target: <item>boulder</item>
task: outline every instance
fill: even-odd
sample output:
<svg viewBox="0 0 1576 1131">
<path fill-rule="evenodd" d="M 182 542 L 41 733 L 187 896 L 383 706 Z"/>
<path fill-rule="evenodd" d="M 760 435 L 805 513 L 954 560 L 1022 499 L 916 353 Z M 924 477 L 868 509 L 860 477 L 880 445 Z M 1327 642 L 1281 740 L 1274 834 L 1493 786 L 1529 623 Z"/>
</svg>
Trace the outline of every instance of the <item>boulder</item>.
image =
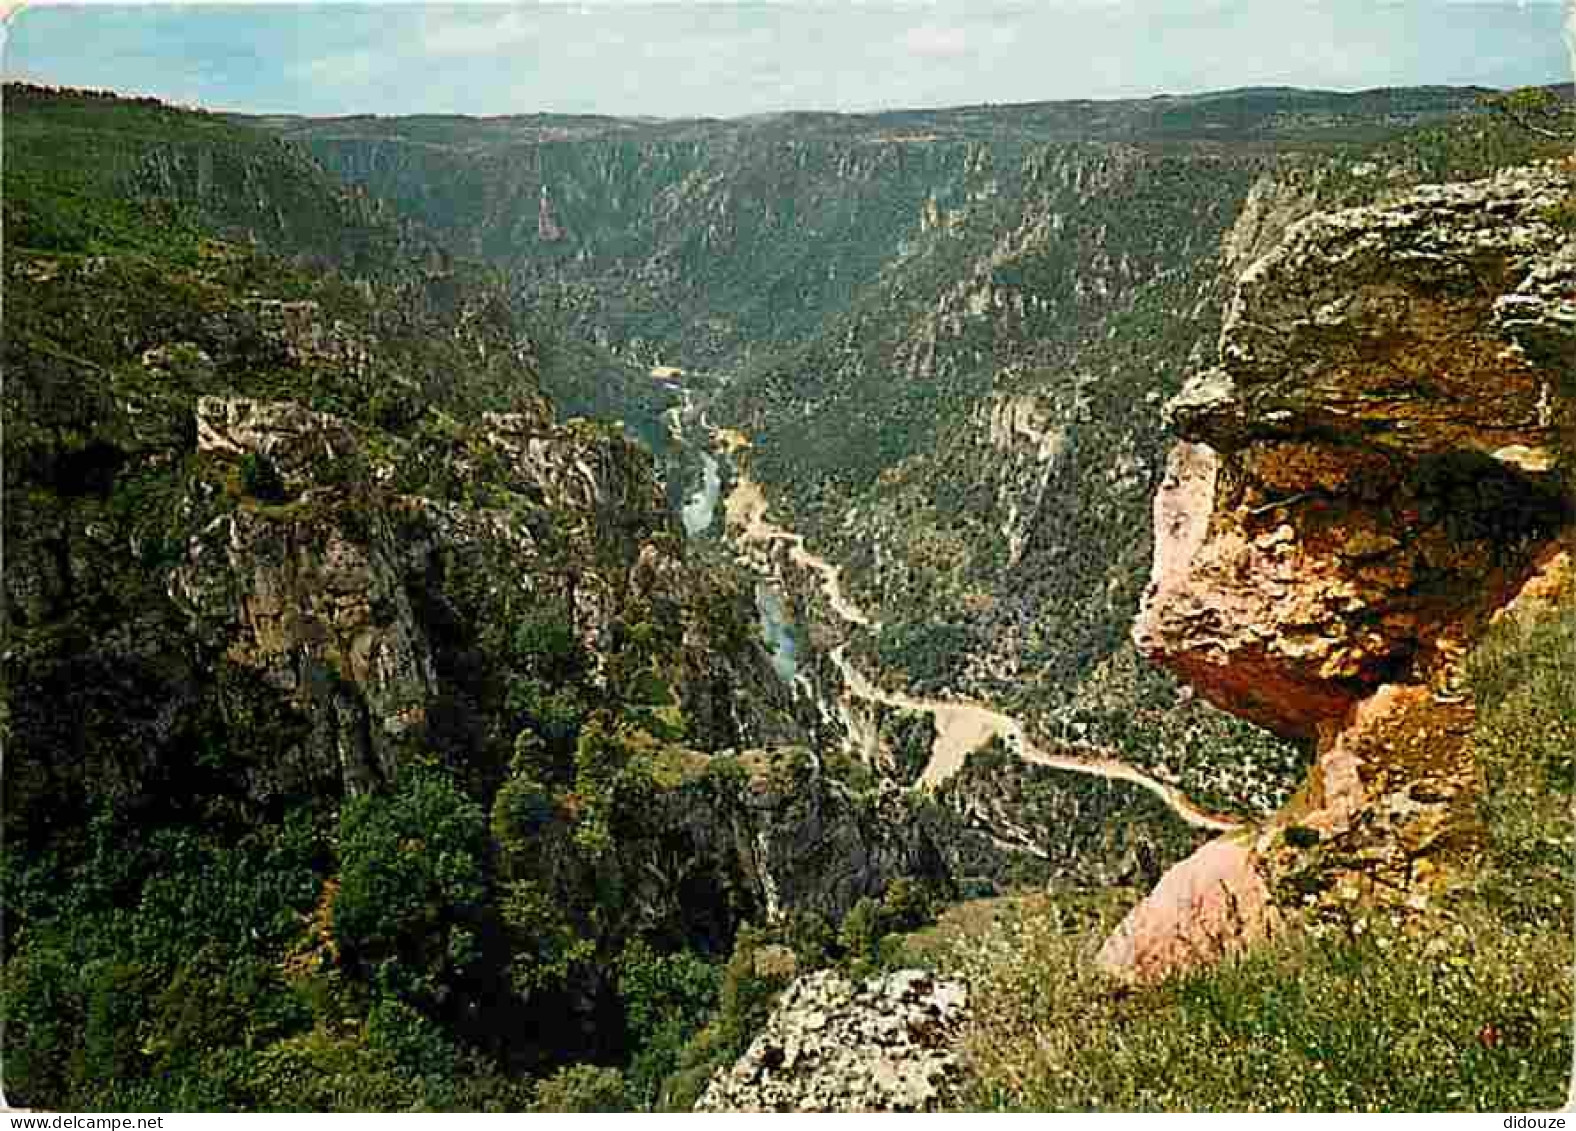
<svg viewBox="0 0 1576 1131">
<path fill-rule="evenodd" d="M 1154 890 L 1128 914 L 1097 955 L 1097 964 L 1115 977 L 1138 983 L 1150 983 L 1175 973 L 1240 953 L 1272 934 L 1280 919 L 1252 848 L 1231 836 L 1212 841 L 1166 872 Z"/>
<path fill-rule="evenodd" d="M 941 1109 L 953 1095 L 962 1074 L 956 1046 L 970 1004 L 967 985 L 909 968 L 855 983 L 837 971 L 824 970 L 800 977 L 785 991 L 767 1025 L 736 1064 L 715 1076 L 694 1109 L 703 1112 L 914 1112 Z"/>
</svg>

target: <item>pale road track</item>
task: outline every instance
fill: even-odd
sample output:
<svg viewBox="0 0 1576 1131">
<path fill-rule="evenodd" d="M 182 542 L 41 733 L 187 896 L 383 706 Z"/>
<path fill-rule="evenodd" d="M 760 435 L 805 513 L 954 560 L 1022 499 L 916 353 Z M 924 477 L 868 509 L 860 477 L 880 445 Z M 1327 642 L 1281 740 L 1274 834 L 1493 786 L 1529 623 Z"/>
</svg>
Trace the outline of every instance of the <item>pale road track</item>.
<svg viewBox="0 0 1576 1131">
<path fill-rule="evenodd" d="M 829 653 L 853 696 L 899 708 L 933 714 L 937 720 L 938 735 L 932 757 L 920 780 L 929 786 L 940 784 L 959 770 L 968 754 L 993 736 L 1001 739 L 1020 759 L 1036 765 L 1131 783 L 1155 795 L 1189 824 L 1208 831 L 1227 832 L 1241 827 L 1240 823 L 1200 809 L 1180 791 L 1119 760 L 1093 752 L 1088 755 L 1056 755 L 1037 746 L 1027 738 L 1022 722 L 988 707 L 967 701 L 919 699 L 899 692 L 888 692 L 870 683 L 845 656 L 846 643 Z M 960 740 L 947 743 L 947 731 L 955 727 Z"/>
<path fill-rule="evenodd" d="M 1131 783 L 1155 795 L 1189 825 L 1217 833 L 1239 829 L 1242 824 L 1201 809 L 1177 789 L 1091 747 L 1086 755 L 1053 754 L 1030 742 L 1022 722 L 985 705 L 965 700 L 923 699 L 884 690 L 867 679 L 846 656 L 846 642 L 832 650 L 829 657 L 840 671 L 850 697 L 933 715 L 938 736 L 920 781 L 933 788 L 960 770 L 969 753 L 997 737 L 1026 762 L 1060 770 Z M 845 621 L 860 628 L 879 629 L 880 625 L 842 592 L 841 569 L 805 548 L 803 537 L 765 520 L 768 504 L 763 490 L 741 470 L 725 504 L 726 523 L 739 547 L 780 542 L 789 545 L 789 561 L 819 575 L 821 589 L 833 610 Z"/>
<path fill-rule="evenodd" d="M 739 544 L 782 542 L 788 544 L 790 561 L 816 573 L 821 577 L 821 588 L 834 611 L 845 621 L 863 628 L 880 628 L 878 624 L 846 597 L 841 586 L 841 570 L 805 548 L 803 536 L 766 521 L 767 501 L 759 485 L 741 473 L 725 504 L 726 520 L 729 526 L 741 528 L 737 540 Z"/>
</svg>

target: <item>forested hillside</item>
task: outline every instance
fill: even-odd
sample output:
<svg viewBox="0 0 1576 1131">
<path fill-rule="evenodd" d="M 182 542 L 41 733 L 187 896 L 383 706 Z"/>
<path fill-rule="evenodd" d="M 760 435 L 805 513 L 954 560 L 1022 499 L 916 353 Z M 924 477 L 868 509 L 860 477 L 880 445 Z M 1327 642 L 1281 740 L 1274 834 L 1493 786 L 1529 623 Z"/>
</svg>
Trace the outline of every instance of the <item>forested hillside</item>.
<svg viewBox="0 0 1576 1131">
<path fill-rule="evenodd" d="M 833 921 L 903 878 L 920 901 L 949 887 L 933 820 L 804 750 L 813 724 L 777 677 L 755 631 L 752 587 L 736 573 L 693 563 L 647 453 L 604 423 L 558 423 L 540 388 L 538 345 L 485 270 L 412 250 L 419 236 L 335 185 L 300 152 L 201 114 L 103 96 L 8 87 L 6 144 L 5 465 L 5 1089 L 10 1102 L 68 1109 L 361 1109 L 649 1104 L 726 986 L 725 967 L 741 924 L 793 912 Z M 197 179 L 137 179 L 162 167 Z M 85 138 L 114 138 L 104 162 Z"/>
</svg>

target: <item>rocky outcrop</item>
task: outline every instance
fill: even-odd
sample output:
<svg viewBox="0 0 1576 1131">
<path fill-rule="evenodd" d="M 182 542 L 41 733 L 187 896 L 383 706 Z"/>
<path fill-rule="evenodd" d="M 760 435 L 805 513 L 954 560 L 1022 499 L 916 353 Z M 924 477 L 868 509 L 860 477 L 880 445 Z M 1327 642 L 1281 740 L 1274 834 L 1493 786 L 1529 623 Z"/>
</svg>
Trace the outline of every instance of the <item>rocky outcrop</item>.
<svg viewBox="0 0 1576 1131">
<path fill-rule="evenodd" d="M 712 637 L 718 623 L 695 606 L 707 586 L 677 556 L 678 540 L 662 537 L 672 525 L 647 455 L 593 427 L 557 427 L 530 415 L 490 413 L 457 436 L 432 484 L 460 484 L 464 503 L 433 496 L 445 492 L 400 493 L 399 456 L 380 455 L 344 421 L 292 403 L 208 396 L 196 404 L 197 450 L 221 467 L 239 464 L 241 498 L 193 534 L 167 588 L 202 642 L 285 698 L 310 732 L 285 760 L 324 774 L 333 765 L 351 791 L 370 787 L 394 774 L 400 741 L 424 736 L 429 706 L 445 696 L 444 660 L 433 638 L 444 633 L 445 587 L 474 588 L 448 564 L 449 578 L 434 585 L 437 563 L 460 560 L 494 574 L 484 603 L 564 608 L 597 680 L 630 623 L 660 616 L 678 636 L 668 675 L 682 705 L 698 707 L 696 739 L 706 744 L 799 735 L 762 655 L 718 659 Z M 716 683 L 738 695 L 718 712 Z"/>
<path fill-rule="evenodd" d="M 733 1067 L 717 1074 L 695 1107 L 702 1112 L 845 1112 L 878 1111 L 913 1112 L 939 1109 L 953 1094 L 962 1073 L 955 1046 L 969 1007 L 968 986 L 918 970 L 902 970 L 857 984 L 830 969 L 801 977 L 788 988 L 762 1033 Z"/>
<path fill-rule="evenodd" d="M 1069 429 L 1056 419 L 1055 413 L 1032 396 L 1000 396 L 982 408 L 976 415 L 987 420 L 989 445 L 1001 455 L 995 470 L 998 507 L 1004 511 L 1001 533 L 1007 544 L 1009 565 L 1017 565 L 1031 537 L 1046 492 L 1054 480 L 1069 445 Z"/>
<path fill-rule="evenodd" d="M 197 450 L 241 459 L 248 455 L 267 459 L 281 479 L 281 489 L 293 493 L 322 480 L 324 467 L 359 450 L 359 444 L 343 420 L 313 411 L 292 401 L 266 402 L 243 398 L 207 396 L 199 397 L 196 410 Z"/>
<path fill-rule="evenodd" d="M 1219 364 L 1195 376 L 1167 409 L 1180 438 L 1156 501 L 1154 570 L 1133 634 L 1140 648 L 1223 708 L 1317 749 L 1309 787 L 1253 843 L 1213 844 L 1168 875 L 1107 946 L 1101 961 L 1123 974 L 1150 979 L 1189 962 L 1189 945 L 1217 939 L 1219 924 L 1194 894 L 1209 886 L 1297 904 L 1368 899 L 1419 908 L 1429 897 L 1418 885 L 1444 847 L 1469 835 L 1471 704 L 1455 691 L 1456 664 L 1483 627 L 1529 578 L 1549 566 L 1573 512 L 1569 491 L 1576 409 L 1569 373 L 1576 328 L 1572 237 L 1553 222 L 1554 210 L 1575 188 L 1569 170 L 1552 165 L 1510 171 L 1479 183 L 1422 187 L 1392 204 L 1312 216 L 1293 227 L 1281 245 L 1243 271 L 1222 337 Z M 1262 937 L 1272 916 L 1242 918 L 1229 951 Z"/>
<path fill-rule="evenodd" d="M 1571 249 L 1544 214 L 1571 189 L 1565 173 L 1542 167 L 1470 185 L 1424 187 L 1398 204 L 1310 217 L 1243 275 L 1221 342 L 1221 365 L 1196 376 L 1168 409 L 1182 438 L 1155 506 L 1157 543 L 1154 574 L 1134 634 L 1141 648 L 1181 674 L 1209 699 L 1286 736 L 1311 739 L 1384 682 L 1429 677 L 1446 665 L 1525 573 L 1535 548 L 1562 526 L 1570 511 L 1557 452 L 1576 421 L 1565 370 L 1547 362 L 1572 332 L 1543 280 L 1557 276 Z M 1532 320 L 1532 294 L 1549 316 Z"/>
<path fill-rule="evenodd" d="M 1183 863 L 1168 871 L 1148 898 L 1108 938 L 1096 958 L 1102 966 L 1139 981 L 1153 981 L 1174 970 L 1238 954 L 1274 931 L 1280 917 L 1249 847 L 1235 839 L 1222 838 L 1205 845 Z"/>
<path fill-rule="evenodd" d="M 474 423 L 445 422 L 443 436 L 400 436 L 292 401 L 225 395 L 123 397 L 82 377 L 105 402 L 67 410 L 90 420 L 94 440 L 74 452 L 37 429 L 39 456 L 17 472 L 35 490 L 8 494 L 8 504 L 29 521 L 11 550 L 5 585 L 13 643 L 5 658 L 18 706 L 9 713 L 19 797 L 153 797 L 191 756 L 222 776 L 236 805 L 274 806 L 302 796 L 365 792 L 391 780 L 410 756 L 442 752 L 460 760 L 505 760 L 521 716 L 506 694 L 532 673 L 506 627 L 530 616 L 561 622 L 575 634 L 591 684 L 616 700 L 637 686 L 687 727 L 687 740 L 702 750 L 803 738 L 791 699 L 752 640 L 749 590 L 689 566 L 647 454 L 602 427 L 552 424 L 549 412 L 482 413 Z M 143 369 L 162 391 L 184 379 L 222 387 L 219 346 L 183 341 L 139 351 Z M 87 708 L 61 710 L 68 688 Z"/>
<path fill-rule="evenodd" d="M 768 923 L 781 922 L 789 912 L 809 912 L 838 923 L 863 897 L 880 898 L 894 880 L 907 876 L 945 894 L 953 890 L 943 846 L 949 829 L 936 827 L 916 799 L 889 785 L 860 792 L 826 771 L 818 757 L 803 749 L 751 750 L 730 761 L 738 775 L 712 775 L 674 795 L 662 805 L 664 823 L 683 836 L 687 858 L 712 861 L 717 871 L 736 877 L 737 896 Z"/>
<path fill-rule="evenodd" d="M 264 334 L 280 345 L 292 364 L 329 366 L 363 379 L 371 375 L 374 356 L 371 342 L 342 321 L 325 317 L 320 302 L 313 300 L 288 301 L 268 298 L 256 298 L 248 301 L 247 306 Z"/>
<path fill-rule="evenodd" d="M 1291 224 L 1313 212 L 1318 207 L 1318 188 L 1315 176 L 1300 175 L 1295 166 L 1261 174 L 1248 191 L 1235 221 L 1222 240 L 1221 252 L 1225 269 L 1234 277 L 1277 245 Z"/>
<path fill-rule="evenodd" d="M 1473 711 L 1469 701 L 1441 701 L 1435 689 L 1420 685 L 1387 685 L 1353 709 L 1345 725 L 1319 753 L 1304 798 L 1281 813 L 1261 833 L 1255 846 L 1260 868 L 1283 905 L 1300 907 L 1319 916 L 1340 915 L 1355 905 L 1384 905 L 1399 913 L 1427 911 L 1451 848 L 1467 848 L 1473 836 L 1474 767 L 1470 745 Z"/>
<path fill-rule="evenodd" d="M 425 723 L 427 705 L 437 695 L 438 681 L 427 639 L 413 612 L 386 523 L 367 535 L 353 528 L 352 505 L 340 499 L 302 515 L 276 517 L 244 509 L 213 519 L 189 544 L 186 559 L 169 574 L 169 596 L 189 613 L 193 634 L 234 666 L 282 697 L 308 728 L 306 738 L 279 751 L 283 765 L 297 764 L 295 774 L 278 764 L 253 767 L 250 793 L 265 798 L 282 785 L 338 777 L 352 793 L 391 779 L 397 767 L 396 741 Z"/>
<path fill-rule="evenodd" d="M 1526 328 L 1507 336 L 1514 312 L 1550 302 L 1550 281 L 1569 278 L 1570 251 L 1551 214 L 1571 194 L 1570 174 L 1554 165 L 1514 170 L 1471 184 L 1424 186 L 1394 204 L 1313 215 L 1295 226 L 1280 245 L 1241 274 L 1222 337 L 1219 366 L 1199 375 L 1171 408 L 1181 433 L 1228 447 L 1277 435 L 1340 438 L 1410 458 L 1461 450 L 1493 456 L 1507 446 L 1545 447 L 1570 422 L 1570 406 L 1554 403 L 1561 377 L 1525 354 Z M 1569 340 L 1569 317 L 1536 320 L 1541 330 Z"/>
</svg>

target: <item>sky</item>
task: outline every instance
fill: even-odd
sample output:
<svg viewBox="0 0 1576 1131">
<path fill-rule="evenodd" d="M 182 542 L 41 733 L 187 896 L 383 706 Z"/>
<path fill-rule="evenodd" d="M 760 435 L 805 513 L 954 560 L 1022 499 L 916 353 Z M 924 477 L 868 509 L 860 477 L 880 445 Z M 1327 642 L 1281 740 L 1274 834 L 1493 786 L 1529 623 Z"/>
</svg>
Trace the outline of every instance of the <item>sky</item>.
<svg viewBox="0 0 1576 1131">
<path fill-rule="evenodd" d="M 1347 90 L 1396 85 L 1441 84 L 1507 87 L 1571 79 L 1557 0 L 742 0 L 592 0 L 555 4 L 36 4 L 12 13 L 5 27 L 5 78 L 133 92 L 216 109 L 309 114 L 442 112 L 484 115 L 539 112 L 728 117 L 787 110 L 871 110 L 1084 98 L 1148 97 L 1254 85 L 1287 85 Z"/>
</svg>

